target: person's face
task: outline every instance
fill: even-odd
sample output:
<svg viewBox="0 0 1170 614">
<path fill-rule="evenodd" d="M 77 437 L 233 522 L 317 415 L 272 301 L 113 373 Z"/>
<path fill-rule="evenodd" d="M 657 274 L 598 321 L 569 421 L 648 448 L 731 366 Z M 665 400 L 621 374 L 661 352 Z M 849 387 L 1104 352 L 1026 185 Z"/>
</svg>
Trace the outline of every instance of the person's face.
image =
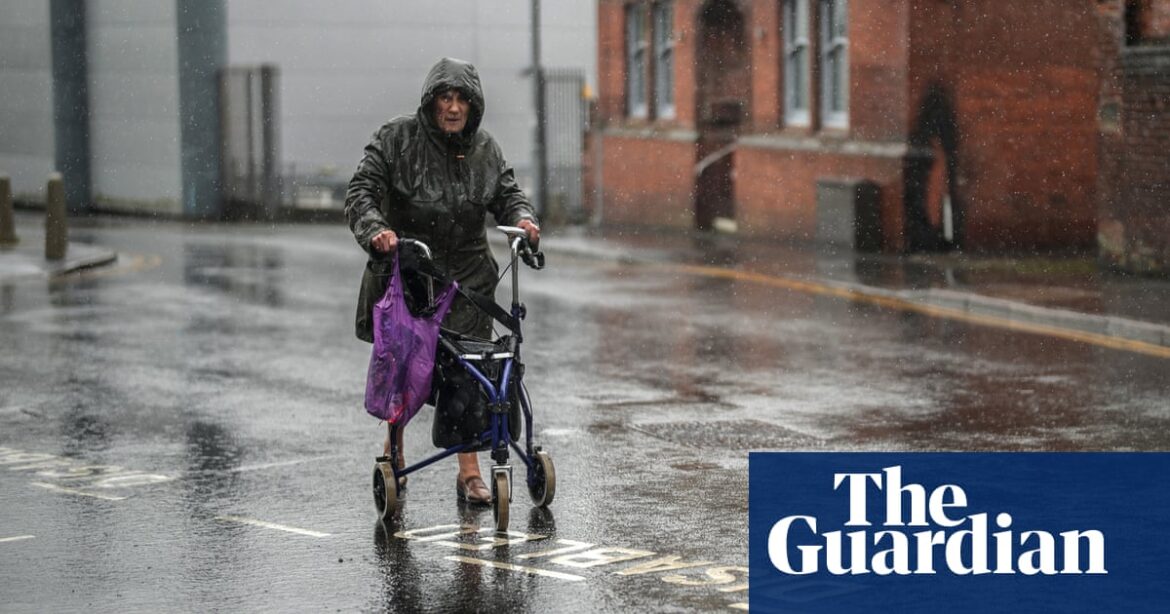
<svg viewBox="0 0 1170 614">
<path fill-rule="evenodd" d="M 453 134 L 461 132 L 466 125 L 470 109 L 470 101 L 458 90 L 452 89 L 438 95 L 434 105 L 436 123 L 443 132 Z"/>
</svg>

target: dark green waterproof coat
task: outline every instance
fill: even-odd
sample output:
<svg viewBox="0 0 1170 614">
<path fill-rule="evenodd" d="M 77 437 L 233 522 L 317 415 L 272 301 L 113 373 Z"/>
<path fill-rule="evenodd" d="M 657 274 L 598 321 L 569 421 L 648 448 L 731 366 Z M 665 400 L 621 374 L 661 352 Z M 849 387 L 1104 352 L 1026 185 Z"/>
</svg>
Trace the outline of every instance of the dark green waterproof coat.
<svg viewBox="0 0 1170 614">
<path fill-rule="evenodd" d="M 535 219 L 532 207 L 519 186 L 495 139 L 479 127 L 486 104 L 477 71 L 471 64 L 446 57 L 433 66 L 426 78 L 419 108 L 414 115 L 396 117 L 380 128 L 368 145 L 347 190 L 345 212 L 357 243 L 370 255 L 361 282 L 356 318 L 356 336 L 372 343 L 372 308 L 385 292 L 393 260 L 372 250 L 371 239 L 386 228 L 394 231 L 398 237 L 421 240 L 431 248 L 436 264 L 465 287 L 492 297 L 497 283 L 498 266 L 489 250 L 485 228 L 486 213 L 491 213 L 498 224 L 515 225 L 522 219 Z M 448 136 L 436 126 L 433 107 L 436 96 L 451 89 L 458 89 L 470 100 L 470 112 L 463 132 Z M 491 337 L 491 319 L 459 295 L 442 324 L 449 329 L 482 338 Z"/>
</svg>

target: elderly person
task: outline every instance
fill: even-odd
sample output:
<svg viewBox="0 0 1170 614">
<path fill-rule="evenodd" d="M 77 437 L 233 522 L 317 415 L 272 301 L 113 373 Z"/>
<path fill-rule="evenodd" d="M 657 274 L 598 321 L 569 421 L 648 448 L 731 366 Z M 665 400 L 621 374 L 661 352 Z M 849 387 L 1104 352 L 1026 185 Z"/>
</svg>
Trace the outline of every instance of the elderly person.
<svg viewBox="0 0 1170 614">
<path fill-rule="evenodd" d="M 348 223 L 358 244 L 370 255 L 362 278 L 356 317 L 356 334 L 362 341 L 373 342 L 372 308 L 386 290 L 393 261 L 386 257 L 395 251 L 400 237 L 424 241 L 432 250 L 435 264 L 465 287 L 491 297 L 497 285 L 498 266 L 490 251 L 485 232 L 485 215 L 490 212 L 498 224 L 522 227 L 534 245 L 539 242 L 540 232 L 531 204 L 516 182 L 513 171 L 493 137 L 480 127 L 486 105 L 478 73 L 470 63 L 445 57 L 430 69 L 423 87 L 420 105 L 415 114 L 394 117 L 374 134 L 348 186 L 345 208 Z M 492 332 L 492 319 L 459 295 L 443 322 L 444 327 L 469 336 L 489 339 Z M 476 452 L 458 454 L 457 497 L 470 503 L 490 504 L 492 496 L 480 473 Z M 403 466 L 401 438 L 397 465 Z M 384 455 L 389 455 L 390 443 L 387 435 Z"/>
</svg>

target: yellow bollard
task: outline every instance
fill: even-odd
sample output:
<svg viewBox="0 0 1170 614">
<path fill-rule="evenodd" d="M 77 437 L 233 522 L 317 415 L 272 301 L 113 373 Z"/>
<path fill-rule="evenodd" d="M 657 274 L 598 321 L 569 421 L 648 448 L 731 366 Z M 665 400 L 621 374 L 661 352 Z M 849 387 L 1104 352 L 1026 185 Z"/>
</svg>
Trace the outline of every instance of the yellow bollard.
<svg viewBox="0 0 1170 614">
<path fill-rule="evenodd" d="M 13 202 L 11 192 L 11 183 L 10 178 L 6 175 L 0 175 L 0 246 L 9 246 L 17 244 L 19 240 L 15 233 Z"/>
<path fill-rule="evenodd" d="M 65 258 L 67 242 L 66 209 L 63 180 L 60 173 L 51 173 L 47 184 L 46 197 L 45 257 L 49 260 L 61 260 Z"/>
</svg>

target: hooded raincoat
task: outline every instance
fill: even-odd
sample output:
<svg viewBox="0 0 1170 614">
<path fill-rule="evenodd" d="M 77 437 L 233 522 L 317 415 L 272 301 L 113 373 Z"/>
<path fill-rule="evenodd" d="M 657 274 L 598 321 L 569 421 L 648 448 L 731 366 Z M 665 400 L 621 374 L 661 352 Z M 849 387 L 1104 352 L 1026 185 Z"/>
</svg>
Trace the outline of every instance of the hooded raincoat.
<svg viewBox="0 0 1170 614">
<path fill-rule="evenodd" d="M 348 186 L 345 207 L 348 222 L 357 242 L 369 255 L 360 288 L 355 325 L 357 337 L 372 343 L 372 308 L 385 292 L 392 269 L 391 257 L 373 251 L 370 240 L 385 229 L 393 230 L 398 237 L 421 240 L 431 248 L 436 264 L 464 287 L 492 297 L 497 283 L 498 268 L 486 238 L 485 217 L 490 212 L 498 224 L 515 225 L 522 219 L 536 220 L 531 205 L 519 186 L 497 142 L 480 126 L 486 104 L 476 68 L 466 62 L 444 57 L 429 70 L 423 88 L 417 113 L 392 119 L 374 134 Z M 438 95 L 453 88 L 461 91 L 470 101 L 469 117 L 462 133 L 447 135 L 436 125 L 433 104 Z M 462 296 L 457 297 L 442 326 L 455 331 L 482 338 L 490 337 L 492 320 Z"/>
</svg>

